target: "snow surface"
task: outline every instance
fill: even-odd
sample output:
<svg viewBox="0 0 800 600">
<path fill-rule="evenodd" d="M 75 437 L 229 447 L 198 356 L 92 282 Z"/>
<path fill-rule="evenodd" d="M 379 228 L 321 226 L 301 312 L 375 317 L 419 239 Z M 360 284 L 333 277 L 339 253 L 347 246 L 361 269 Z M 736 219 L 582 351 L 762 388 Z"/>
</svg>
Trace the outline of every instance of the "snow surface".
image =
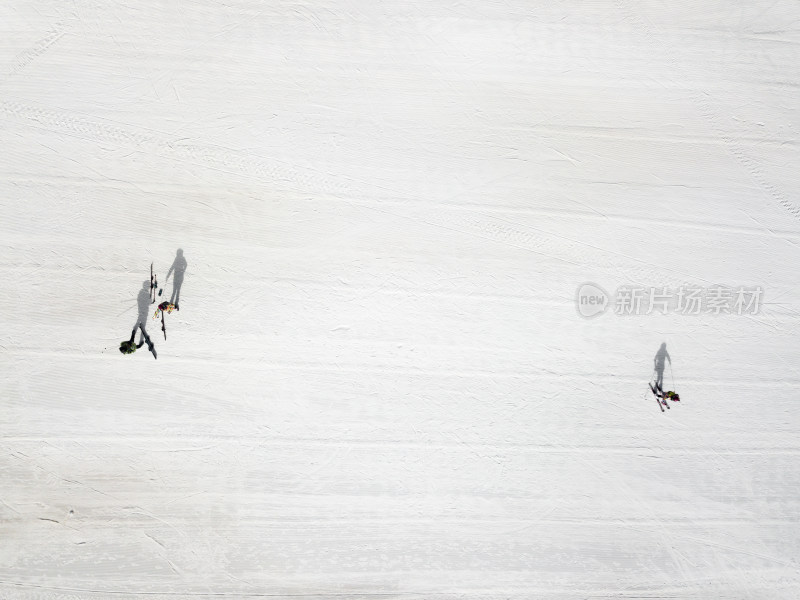
<svg viewBox="0 0 800 600">
<path fill-rule="evenodd" d="M 17 0 L 0 4 L 0 389 L 0 598 L 6 600 L 280 598 L 592 598 L 795 599 L 800 597 L 800 421 L 797 410 L 800 381 L 800 222 L 799 177 L 800 6 L 795 0 L 673 3 L 655 1 L 188 0 L 120 2 Z M 762 286 L 764 303 L 759 314 L 578 315 L 575 290 L 586 281 L 613 293 L 619 286 Z M 147 324 L 159 354 L 117 352 L 137 319 L 137 295 L 153 261 L 161 284 L 180 247 L 188 263 L 179 311 L 166 316 L 167 341 L 155 320 Z M 683 399 L 663 415 L 646 389 L 656 351 L 665 341 L 673 362 L 664 382 Z"/>
</svg>

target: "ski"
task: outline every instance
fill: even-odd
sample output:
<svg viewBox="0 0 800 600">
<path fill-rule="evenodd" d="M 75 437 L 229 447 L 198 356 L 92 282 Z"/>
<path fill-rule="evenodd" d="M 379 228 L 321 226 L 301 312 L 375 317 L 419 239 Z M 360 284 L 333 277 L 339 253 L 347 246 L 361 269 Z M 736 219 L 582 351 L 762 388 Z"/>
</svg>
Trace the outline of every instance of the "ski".
<svg viewBox="0 0 800 600">
<path fill-rule="evenodd" d="M 661 398 L 664 402 L 664 407 L 665 405 L 668 409 L 669 407 L 669 402 L 666 401 L 669 400 L 664 392 L 664 388 L 663 387 L 662 388 L 660 383 L 659 383 L 655 385 L 658 389 L 658 392 L 661 396 Z"/>
<path fill-rule="evenodd" d="M 667 399 L 664 392 L 663 388 L 660 383 L 657 383 L 656 386 L 659 392 L 661 399 L 665 406 L 669 409 L 671 408 Z"/>
<path fill-rule="evenodd" d="M 651 390 L 658 402 L 662 412 L 664 412 L 664 405 L 668 410 L 670 407 L 666 400 L 664 399 L 662 394 L 659 394 L 653 384 L 649 382 L 649 386 Z"/>
<path fill-rule="evenodd" d="M 653 393 L 654 394 L 660 409 L 662 413 L 666 411 L 665 410 L 652 385 L 653 384 L 648 384 L 650 389 Z"/>
<path fill-rule="evenodd" d="M 150 272 L 151 272 L 150 286 L 151 288 L 151 304 L 156 302 L 156 289 L 158 285 L 157 278 L 154 274 L 153 269 L 153 262 L 151 262 Z"/>
<path fill-rule="evenodd" d="M 153 355 L 155 359 L 157 359 L 157 355 L 155 347 L 149 336 L 144 329 L 140 327 L 142 336 L 146 342 L 149 349 Z M 139 345 L 141 347 L 141 341 Z"/>
</svg>

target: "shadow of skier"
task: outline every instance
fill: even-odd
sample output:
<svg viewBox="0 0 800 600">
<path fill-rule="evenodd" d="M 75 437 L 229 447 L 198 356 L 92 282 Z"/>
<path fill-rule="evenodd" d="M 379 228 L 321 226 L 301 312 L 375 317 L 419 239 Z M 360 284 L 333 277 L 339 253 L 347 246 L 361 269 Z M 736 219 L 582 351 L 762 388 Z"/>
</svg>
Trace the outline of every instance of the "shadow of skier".
<svg viewBox="0 0 800 600">
<path fill-rule="evenodd" d="M 656 386 L 659 390 L 663 388 L 663 377 L 665 365 L 665 361 L 669 361 L 671 366 L 671 358 L 666 348 L 666 343 L 662 343 L 654 358 L 654 369 L 656 377 Z"/>
<path fill-rule="evenodd" d="M 165 281 L 168 281 L 169 277 L 174 271 L 173 286 L 170 303 L 175 305 L 176 310 L 180 310 L 179 305 L 181 288 L 183 284 L 184 276 L 187 266 L 187 262 L 183 254 L 183 250 L 179 248 L 177 251 L 176 256 L 167 274 Z"/>
<path fill-rule="evenodd" d="M 146 342 L 155 359 L 157 356 L 155 347 L 146 330 L 146 325 L 150 311 L 151 301 L 151 281 L 145 280 L 137 296 L 138 313 L 137 320 L 133 328 L 129 342 L 121 344 L 121 350 L 126 353 L 132 353 L 136 331 L 140 329 L 140 341 L 134 348 L 141 348 Z"/>
</svg>

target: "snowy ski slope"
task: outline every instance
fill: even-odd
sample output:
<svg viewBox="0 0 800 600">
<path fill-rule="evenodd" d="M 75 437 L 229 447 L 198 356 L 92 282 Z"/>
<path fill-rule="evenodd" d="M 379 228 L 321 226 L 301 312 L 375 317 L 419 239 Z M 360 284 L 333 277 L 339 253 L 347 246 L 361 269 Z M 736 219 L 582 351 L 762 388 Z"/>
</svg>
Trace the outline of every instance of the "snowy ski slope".
<svg viewBox="0 0 800 600">
<path fill-rule="evenodd" d="M 191 0 L 119 2 L 14 0 L 0 4 L 0 596 L 0 600 L 192 600 L 277 598 L 528 599 L 657 598 L 792 600 L 800 597 L 800 290 L 800 150 L 800 5 L 792 0 L 733 2 L 466 0 Z M 686 314 L 672 308 L 617 315 L 619 289 L 710 289 L 716 285 L 763 290 L 758 311 Z M 159 354 L 118 352 L 138 318 L 137 296 L 153 263 L 167 300 L 174 284 L 164 280 L 179 247 L 188 261 L 178 311 L 166 316 L 167 341 L 147 305 L 147 327 Z M 663 413 L 646 387 L 662 342 L 670 353 L 663 383 L 683 398 Z M 593 318 L 580 315 L 576 291 L 589 281 L 607 292 L 607 311 Z"/>
</svg>

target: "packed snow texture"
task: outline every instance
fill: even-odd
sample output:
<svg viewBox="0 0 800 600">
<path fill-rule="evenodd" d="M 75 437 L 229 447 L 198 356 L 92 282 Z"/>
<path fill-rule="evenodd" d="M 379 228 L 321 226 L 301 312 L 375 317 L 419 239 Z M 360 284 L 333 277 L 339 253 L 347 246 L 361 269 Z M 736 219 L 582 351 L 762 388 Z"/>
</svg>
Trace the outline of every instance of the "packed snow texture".
<svg viewBox="0 0 800 600">
<path fill-rule="evenodd" d="M 795 599 L 800 596 L 800 343 L 800 171 L 798 95 L 800 80 L 800 4 L 791 0 L 736 2 L 441 0 L 205 0 L 114 2 L 22 0 L 0 3 L 0 495 L 0 598 L 11 600 L 137 600 L 290 598 L 586 599 L 590 598 Z M 575 291 L 588 281 L 613 295 L 618 288 L 761 287 L 759 310 L 717 315 L 660 310 L 581 317 Z M 180 247 L 187 263 L 179 310 L 165 316 L 166 342 L 152 305 L 144 306 L 157 360 L 144 347 L 127 357 L 117 350 L 138 319 L 137 297 L 153 265 L 167 301 L 175 278 L 165 279 Z M 663 383 L 682 397 L 663 413 L 647 387 L 661 343 L 670 353 Z"/>
</svg>

